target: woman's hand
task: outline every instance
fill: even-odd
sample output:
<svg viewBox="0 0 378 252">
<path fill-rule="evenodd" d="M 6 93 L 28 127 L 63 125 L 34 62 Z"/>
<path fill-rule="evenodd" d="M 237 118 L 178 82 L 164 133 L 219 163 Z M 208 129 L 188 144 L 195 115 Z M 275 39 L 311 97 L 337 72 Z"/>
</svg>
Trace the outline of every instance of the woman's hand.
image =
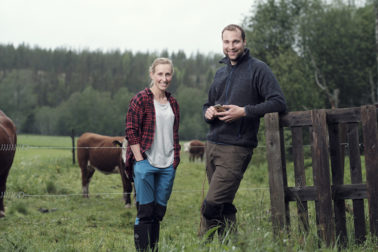
<svg viewBox="0 0 378 252">
<path fill-rule="evenodd" d="M 140 150 L 140 144 L 136 144 L 134 145 L 130 145 L 132 151 L 135 159 L 136 161 L 140 161 L 144 160 L 143 156 Z"/>
</svg>

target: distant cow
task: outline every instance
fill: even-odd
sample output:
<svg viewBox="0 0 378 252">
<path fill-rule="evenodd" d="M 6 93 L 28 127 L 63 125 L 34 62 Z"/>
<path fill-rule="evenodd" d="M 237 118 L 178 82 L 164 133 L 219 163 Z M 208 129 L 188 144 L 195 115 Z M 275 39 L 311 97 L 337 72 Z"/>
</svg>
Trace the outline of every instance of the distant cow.
<svg viewBox="0 0 378 252">
<path fill-rule="evenodd" d="M 10 118 L 8 118 L 0 109 L 0 218 L 5 216 L 4 202 L 3 201 L 5 197 L 6 187 L 6 182 L 10 169 L 12 165 L 15 153 L 17 141 L 16 128 L 14 124 Z"/>
<path fill-rule="evenodd" d="M 194 162 L 196 158 L 200 158 L 202 162 L 205 150 L 205 144 L 202 142 L 198 140 L 193 140 L 189 142 L 189 148 L 188 146 L 189 155 L 189 160 L 190 162 Z"/>
<path fill-rule="evenodd" d="M 77 141 L 77 152 L 78 162 L 81 169 L 82 181 L 82 189 L 84 197 L 89 197 L 89 186 L 90 180 L 96 169 L 105 174 L 120 173 L 122 181 L 125 204 L 126 209 L 127 208 L 131 207 L 131 202 L 130 195 L 132 191 L 132 186 L 131 181 L 127 176 L 125 170 L 125 161 L 124 163 L 125 153 L 121 150 L 126 149 L 127 143 L 125 137 L 118 136 L 114 137 L 107 136 L 91 133 L 85 133 L 81 135 Z M 118 144 L 122 146 L 122 148 L 117 148 Z"/>
</svg>

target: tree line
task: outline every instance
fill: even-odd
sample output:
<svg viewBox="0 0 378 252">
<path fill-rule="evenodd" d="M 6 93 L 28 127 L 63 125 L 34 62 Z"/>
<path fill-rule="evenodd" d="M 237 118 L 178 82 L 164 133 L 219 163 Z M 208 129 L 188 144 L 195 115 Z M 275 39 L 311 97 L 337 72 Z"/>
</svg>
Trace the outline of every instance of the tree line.
<svg viewBox="0 0 378 252">
<path fill-rule="evenodd" d="M 183 137 L 193 137 L 202 138 L 206 131 L 206 126 L 200 123 L 193 124 L 191 119 L 196 118 L 197 123 L 201 117 L 201 111 L 200 106 L 206 101 L 206 92 L 217 67 L 217 60 L 220 56 L 211 55 L 205 56 L 199 54 L 189 57 L 183 52 L 169 54 L 168 52 L 156 53 L 138 53 L 114 51 L 105 53 L 100 51 L 93 52 L 89 51 L 78 52 L 63 48 L 48 50 L 21 45 L 17 47 L 10 45 L 0 45 L 0 108 L 6 112 L 16 123 L 19 132 L 52 135 L 69 135 L 73 128 L 78 134 L 89 131 L 110 135 L 123 135 L 126 114 L 131 97 L 140 90 L 150 85 L 148 69 L 154 58 L 158 57 L 170 57 L 174 63 L 174 76 L 170 90 L 183 103 L 181 107 L 183 125 L 182 130 Z"/>
<path fill-rule="evenodd" d="M 202 118 L 202 106 L 207 98 L 207 91 L 217 68 L 221 66 L 218 62 L 223 56 L 219 54 L 198 54 L 186 55 L 183 51 L 175 52 L 137 52 L 116 50 L 108 52 L 83 50 L 77 51 L 65 48 L 45 49 L 24 44 L 16 47 L 10 44 L 4 45 L 0 44 L 0 108 L 14 120 L 20 133 L 27 133 L 53 135 L 70 135 L 73 128 L 77 135 L 87 131 L 110 135 L 123 135 L 129 100 L 135 93 L 149 85 L 148 68 L 155 57 L 168 57 L 172 59 L 175 73 L 170 90 L 179 101 L 181 114 L 180 137 L 185 140 L 196 138 L 205 139 L 207 127 Z M 250 14 L 241 25 L 246 29 L 247 45 L 253 56 L 266 62 L 275 74 L 284 92 L 290 111 L 324 108 L 348 107 L 374 103 L 378 100 L 378 89 L 375 14 L 375 1 L 368 1 L 362 6 L 357 6 L 350 2 L 336 1 L 329 3 L 319 0 L 292 0 L 286 1 L 264 0 L 257 3 Z"/>
</svg>

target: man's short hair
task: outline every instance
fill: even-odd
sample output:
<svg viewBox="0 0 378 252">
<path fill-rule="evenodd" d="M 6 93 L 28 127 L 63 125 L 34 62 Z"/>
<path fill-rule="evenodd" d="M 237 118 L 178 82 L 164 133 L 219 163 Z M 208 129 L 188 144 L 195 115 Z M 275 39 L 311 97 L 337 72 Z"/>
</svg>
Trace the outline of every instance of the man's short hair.
<svg viewBox="0 0 378 252">
<path fill-rule="evenodd" d="M 238 26 L 240 25 L 233 24 L 229 24 L 231 25 L 227 25 L 222 31 L 222 37 L 223 39 L 223 35 L 224 31 L 234 31 L 239 30 L 241 32 L 242 40 L 245 41 L 245 32 L 242 27 Z"/>
</svg>

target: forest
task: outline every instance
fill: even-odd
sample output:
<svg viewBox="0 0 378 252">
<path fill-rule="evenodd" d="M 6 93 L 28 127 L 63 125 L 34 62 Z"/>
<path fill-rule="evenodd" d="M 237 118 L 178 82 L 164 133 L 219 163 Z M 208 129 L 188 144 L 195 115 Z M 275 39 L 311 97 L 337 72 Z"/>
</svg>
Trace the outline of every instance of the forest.
<svg viewBox="0 0 378 252">
<path fill-rule="evenodd" d="M 217 69 L 222 66 L 218 62 L 223 57 L 222 53 L 205 55 L 200 53 L 187 55 L 182 51 L 174 52 L 165 51 L 159 52 L 105 51 L 73 50 L 66 48 L 45 49 L 25 44 L 15 46 L 11 44 L 0 44 L 0 108 L 16 123 L 18 133 L 50 135 L 70 135 L 73 129 L 77 135 L 87 131 L 108 135 L 124 135 L 125 117 L 131 97 L 140 90 L 149 86 L 148 68 L 155 57 L 170 57 L 174 65 L 174 76 L 170 90 L 179 102 L 181 114 L 180 135 L 181 140 L 202 139 L 206 138 L 207 126 L 202 117 L 202 105 L 206 102 L 208 90 Z M 377 1 L 367 0 L 363 5 L 348 1 L 296 0 L 262 0 L 254 4 L 252 13 L 246 17 L 241 25 L 246 31 L 247 46 L 253 56 L 267 63 L 275 74 L 285 95 L 290 111 L 308 110 L 318 108 L 331 108 L 350 107 L 376 103 L 378 98 L 378 52 L 377 48 L 378 18 Z"/>
</svg>

